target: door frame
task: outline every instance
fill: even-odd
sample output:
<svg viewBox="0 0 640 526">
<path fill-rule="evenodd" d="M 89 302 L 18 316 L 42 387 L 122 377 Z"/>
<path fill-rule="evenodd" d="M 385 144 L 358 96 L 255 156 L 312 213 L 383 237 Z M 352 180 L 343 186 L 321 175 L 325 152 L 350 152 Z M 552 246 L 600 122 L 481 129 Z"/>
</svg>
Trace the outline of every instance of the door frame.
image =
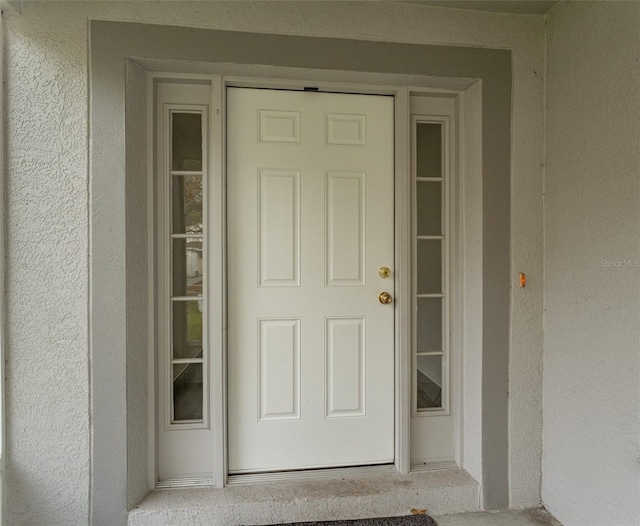
<svg viewBox="0 0 640 526">
<path fill-rule="evenodd" d="M 177 81 L 210 81 L 212 88 L 209 130 L 209 181 L 207 185 L 208 207 L 218 210 L 215 218 L 209 217 L 208 243 L 209 248 L 207 291 L 210 359 L 209 364 L 210 390 L 209 394 L 210 420 L 214 435 L 212 484 L 220 489 L 228 484 L 227 441 L 227 350 L 226 329 L 227 325 L 226 155 L 226 87 L 275 89 L 301 91 L 310 87 L 325 92 L 385 95 L 394 97 L 394 250 L 395 287 L 394 300 L 394 365 L 394 472 L 407 475 L 411 470 L 410 450 L 412 385 L 411 328 L 412 283 L 411 279 L 412 257 L 411 241 L 412 223 L 411 136 L 410 97 L 415 94 L 459 98 L 464 90 L 358 83 L 346 83 L 322 80 L 273 78 L 229 75 L 212 75 L 148 72 L 149 133 L 153 135 L 153 82 L 162 79 L 173 79 Z M 451 391 L 455 393 L 453 410 L 457 412 L 456 464 L 462 468 L 463 439 L 462 434 L 462 339 L 461 264 L 452 269 L 456 283 L 453 300 L 457 310 L 451 336 L 458 349 L 452 357 Z M 155 344 L 151 322 L 149 353 L 149 456 L 150 487 L 154 488 L 157 480 L 156 464 L 155 427 Z M 450 260 L 462 256 L 462 207 L 455 207 L 456 237 Z M 150 262 L 150 297 L 153 293 L 155 276 Z M 149 185 L 153 185 L 153 162 L 149 166 Z M 458 138 L 457 159 L 461 158 L 462 144 Z M 151 221 L 149 236 L 150 244 L 154 238 L 153 225 Z M 460 103 L 458 121 L 462 121 L 462 108 Z M 462 173 L 462 164 L 458 163 L 458 173 Z M 155 206 L 151 200 L 149 210 Z"/>
</svg>

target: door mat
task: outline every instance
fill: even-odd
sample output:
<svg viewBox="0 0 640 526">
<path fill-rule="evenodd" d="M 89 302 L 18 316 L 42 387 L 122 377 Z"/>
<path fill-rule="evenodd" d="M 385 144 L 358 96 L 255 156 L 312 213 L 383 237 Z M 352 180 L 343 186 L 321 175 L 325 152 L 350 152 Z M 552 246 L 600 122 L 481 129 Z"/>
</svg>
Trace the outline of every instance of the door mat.
<svg viewBox="0 0 640 526">
<path fill-rule="evenodd" d="M 277 526 L 438 526 L 433 518 L 425 514 L 395 517 L 347 520 L 312 522 L 281 524 Z"/>
</svg>

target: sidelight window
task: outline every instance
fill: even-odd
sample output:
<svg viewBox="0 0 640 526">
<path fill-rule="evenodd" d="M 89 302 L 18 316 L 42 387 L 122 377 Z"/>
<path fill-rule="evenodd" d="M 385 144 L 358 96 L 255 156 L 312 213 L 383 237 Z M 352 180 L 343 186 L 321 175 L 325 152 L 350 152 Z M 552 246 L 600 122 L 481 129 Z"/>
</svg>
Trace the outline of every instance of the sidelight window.
<svg viewBox="0 0 640 526">
<path fill-rule="evenodd" d="M 448 314 L 448 248 L 449 244 L 448 233 L 447 208 L 448 188 L 446 142 L 448 135 L 448 117 L 412 116 L 414 191 L 414 303 L 413 338 L 414 412 L 416 416 L 447 411 L 449 383 Z"/>
<path fill-rule="evenodd" d="M 169 427 L 205 427 L 207 423 L 207 380 L 206 331 L 203 322 L 207 308 L 203 285 L 207 266 L 203 212 L 206 208 L 204 186 L 205 176 L 206 108 L 200 107 L 166 105 L 165 110 L 165 152 L 169 157 L 165 163 L 165 206 L 170 212 L 164 220 L 166 265 L 170 271 L 166 297 L 167 331 L 165 358 L 167 408 L 166 422 Z"/>
</svg>

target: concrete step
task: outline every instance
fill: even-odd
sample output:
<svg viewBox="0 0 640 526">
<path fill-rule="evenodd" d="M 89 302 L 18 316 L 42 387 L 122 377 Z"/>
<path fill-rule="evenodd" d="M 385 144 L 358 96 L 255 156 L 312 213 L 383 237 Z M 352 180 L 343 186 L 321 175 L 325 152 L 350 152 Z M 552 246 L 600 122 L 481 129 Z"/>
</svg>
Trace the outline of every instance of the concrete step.
<svg viewBox="0 0 640 526">
<path fill-rule="evenodd" d="M 412 509 L 426 509 L 427 513 L 440 515 L 480 510 L 480 489 L 478 483 L 462 470 L 448 470 L 417 473 L 408 475 L 388 474 L 337 477 L 318 480 L 292 480 L 231 486 L 221 489 L 209 487 L 151 491 L 141 503 L 129 512 L 128 526 L 170 525 L 245 526 L 288 523 L 292 522 L 330 520 L 409 515 Z"/>
</svg>

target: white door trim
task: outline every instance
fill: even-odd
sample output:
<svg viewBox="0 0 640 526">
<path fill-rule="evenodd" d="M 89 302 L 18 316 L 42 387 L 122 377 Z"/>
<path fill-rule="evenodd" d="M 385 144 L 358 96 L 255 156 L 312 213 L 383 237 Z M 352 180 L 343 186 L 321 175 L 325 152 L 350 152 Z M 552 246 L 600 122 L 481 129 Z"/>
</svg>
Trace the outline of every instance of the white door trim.
<svg viewBox="0 0 640 526">
<path fill-rule="evenodd" d="M 210 352 L 211 360 L 210 371 L 211 383 L 210 399 L 212 429 L 214 438 L 213 455 L 213 484 L 220 488 L 226 486 L 228 473 L 227 452 L 227 308 L 226 193 L 226 111 L 225 86 L 221 76 L 213 76 L 212 81 L 212 94 L 211 109 L 212 123 L 210 166 L 211 179 L 209 187 L 209 207 L 219 211 L 216 217 L 210 217 L 209 229 L 211 253 L 209 260 L 209 288 L 208 293 L 210 300 Z"/>
<path fill-rule="evenodd" d="M 417 87 L 331 82 L 316 80 L 269 79 L 250 77 L 149 72 L 149 122 L 153 123 L 153 82 L 158 79 L 195 80 L 207 79 L 212 83 L 211 122 L 209 166 L 210 180 L 208 187 L 209 206 L 219 212 L 210 221 L 208 244 L 211 248 L 209 258 L 208 279 L 210 339 L 210 397 L 211 419 L 214 435 L 213 453 L 214 467 L 211 483 L 220 488 L 227 485 L 228 473 L 227 463 L 226 338 L 227 315 L 226 308 L 226 147 L 225 139 L 226 119 L 226 106 L 225 93 L 227 87 L 243 87 L 302 90 L 306 87 L 317 88 L 322 91 L 364 94 L 392 95 L 394 99 L 395 123 L 394 163 L 395 269 L 396 273 L 395 296 L 395 470 L 402 475 L 410 472 L 410 432 L 412 391 L 411 370 L 411 230 L 410 115 L 409 101 L 411 93 L 457 96 L 460 91 Z M 155 470 L 157 451 L 153 434 L 155 427 L 155 390 L 150 384 L 149 411 L 150 426 L 149 443 L 150 486 L 154 488 L 157 480 Z M 150 380 L 154 378 L 155 342 L 150 337 L 149 364 Z M 462 437 L 458 436 L 457 451 L 462 451 Z M 149 177 L 153 181 L 153 164 L 149 163 Z M 458 466 L 462 465 L 461 452 L 458 456 Z M 154 277 L 150 271 L 151 284 Z M 461 410 L 458 417 L 462 423 Z"/>
</svg>

